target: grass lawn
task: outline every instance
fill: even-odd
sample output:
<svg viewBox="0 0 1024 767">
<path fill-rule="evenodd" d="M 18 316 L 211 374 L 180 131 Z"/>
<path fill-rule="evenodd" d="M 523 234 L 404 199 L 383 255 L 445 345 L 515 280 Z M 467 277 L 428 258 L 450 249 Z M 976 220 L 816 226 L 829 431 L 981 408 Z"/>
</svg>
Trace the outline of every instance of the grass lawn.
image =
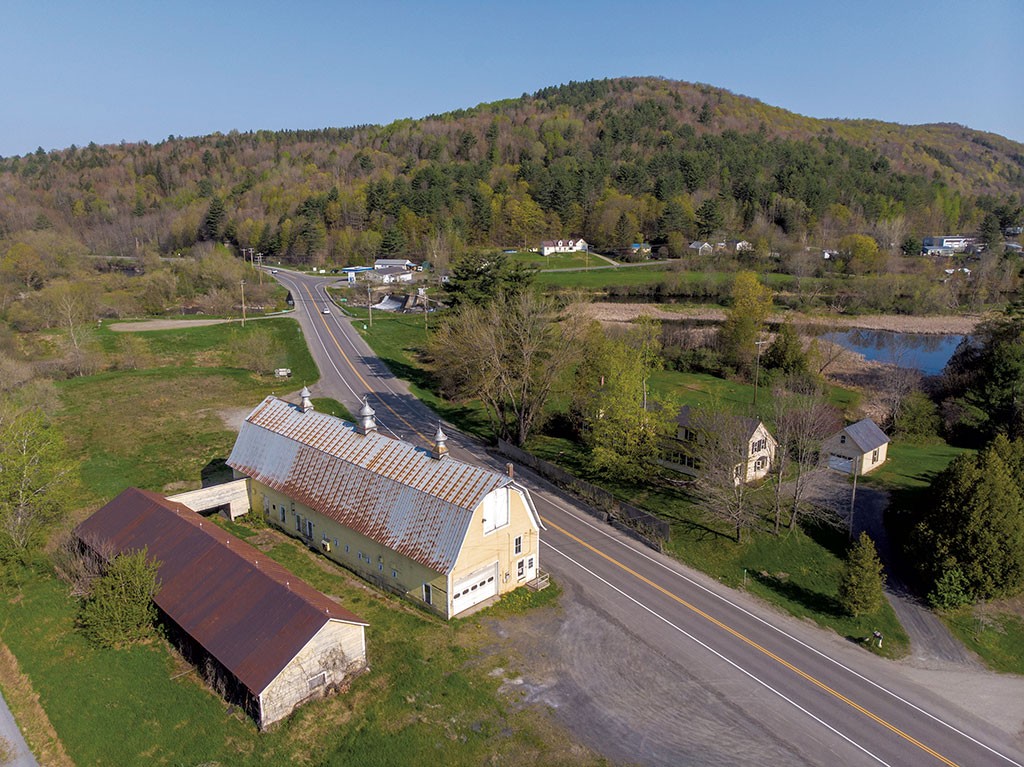
<svg viewBox="0 0 1024 767">
<path fill-rule="evenodd" d="M 544 256 L 539 253 L 527 252 L 521 252 L 506 255 L 510 263 L 534 268 L 541 270 L 582 268 L 598 266 L 609 266 L 608 262 L 604 259 L 591 254 L 579 253 L 560 253 Z"/>
<path fill-rule="evenodd" d="M 223 417 L 229 410 L 253 408 L 268 393 L 281 390 L 282 381 L 271 376 L 259 376 L 230 365 L 233 345 L 243 333 L 253 332 L 258 324 L 262 333 L 270 331 L 282 350 L 283 364 L 293 369 L 293 378 L 285 385 L 290 389 L 298 379 L 311 383 L 318 379 L 318 373 L 294 319 L 276 319 L 247 324 L 245 329 L 232 323 L 175 330 L 142 332 L 146 362 L 153 367 L 138 370 L 106 372 L 58 383 L 58 390 L 63 406 L 58 418 L 72 454 L 81 458 L 81 495 L 78 507 L 96 507 L 129 486 L 171 492 L 198 487 L 201 469 L 213 461 L 227 457 L 236 436 Z M 127 335 L 103 331 L 106 336 Z"/>
<path fill-rule="evenodd" d="M 617 286 L 655 285 L 664 281 L 673 268 L 662 262 L 652 262 L 639 267 L 625 267 L 573 272 L 562 272 L 540 271 L 535 278 L 535 282 L 541 286 L 555 288 L 580 288 L 597 290 Z"/>
<path fill-rule="evenodd" d="M 1024 619 L 1018 614 L 1002 613 L 995 610 L 966 607 L 941 617 L 955 636 L 969 648 L 982 657 L 992 669 L 1005 673 L 1024 674 Z"/>
</svg>

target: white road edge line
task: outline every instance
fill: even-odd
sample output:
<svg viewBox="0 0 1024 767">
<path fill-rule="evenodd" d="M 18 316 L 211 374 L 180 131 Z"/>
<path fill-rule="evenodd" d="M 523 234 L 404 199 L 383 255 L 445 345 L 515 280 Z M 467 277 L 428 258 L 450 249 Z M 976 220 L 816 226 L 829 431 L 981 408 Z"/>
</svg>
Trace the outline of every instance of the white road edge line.
<svg viewBox="0 0 1024 767">
<path fill-rule="evenodd" d="M 667 625 L 731 666 L 841 738 L 880 764 L 891 767 L 888 763 L 852 739 L 752 673 L 646 605 L 633 597 L 546 541 L 541 540 L 547 548 L 561 556 L 613 590 L 663 622 Z"/>
<path fill-rule="evenodd" d="M 619 544 L 645 559 L 733 608 L 831 663 L 864 682 L 887 694 L 891 697 L 1005 761 L 1015 767 L 1024 767 L 1021 763 L 980 741 L 951 724 L 933 714 L 803 641 L 693 579 L 612 535 L 573 511 L 546 497 L 542 496 L 540 500 L 548 503 L 614 542 Z"/>
</svg>

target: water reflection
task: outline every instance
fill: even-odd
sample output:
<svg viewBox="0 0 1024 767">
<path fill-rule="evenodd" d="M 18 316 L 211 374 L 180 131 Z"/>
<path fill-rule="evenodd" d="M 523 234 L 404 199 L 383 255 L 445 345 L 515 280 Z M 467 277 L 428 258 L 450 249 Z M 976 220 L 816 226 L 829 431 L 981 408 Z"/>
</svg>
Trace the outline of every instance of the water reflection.
<svg viewBox="0 0 1024 767">
<path fill-rule="evenodd" d="M 901 333 L 879 330 L 851 329 L 826 333 L 821 337 L 860 354 L 870 360 L 917 369 L 928 375 L 940 373 L 965 335 L 956 335 Z"/>
</svg>

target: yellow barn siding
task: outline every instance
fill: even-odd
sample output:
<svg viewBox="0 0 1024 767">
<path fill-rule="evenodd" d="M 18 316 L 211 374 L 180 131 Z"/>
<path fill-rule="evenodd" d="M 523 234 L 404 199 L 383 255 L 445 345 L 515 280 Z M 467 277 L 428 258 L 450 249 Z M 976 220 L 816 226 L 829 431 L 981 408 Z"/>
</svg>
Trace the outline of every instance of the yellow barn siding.
<svg viewBox="0 0 1024 767">
<path fill-rule="evenodd" d="M 424 583 L 431 586 L 431 610 L 447 618 L 447 603 L 448 583 L 445 574 L 434 571 L 330 519 L 302 504 L 293 501 L 284 495 L 253 480 L 250 486 L 253 509 L 263 510 L 268 522 L 289 535 L 303 540 L 319 550 L 321 554 L 379 587 L 424 604 Z M 313 520 L 314 527 L 312 540 L 306 537 L 305 520 Z M 296 529 L 296 514 L 302 521 L 302 531 Z M 322 545 L 325 535 L 330 547 L 329 551 Z M 287 518 L 282 522 L 280 511 L 283 506 Z"/>
<path fill-rule="evenodd" d="M 534 558 L 535 570 L 539 568 L 539 532 L 534 524 L 522 493 L 512 489 L 509 493 L 509 524 L 488 533 L 484 533 L 483 504 L 476 510 L 451 575 L 451 580 L 454 584 L 474 571 L 491 563 L 498 561 L 499 594 L 504 594 L 524 584 L 516 578 L 516 566 L 519 559 Z M 522 551 L 517 555 L 514 550 L 515 537 L 522 537 Z"/>
</svg>

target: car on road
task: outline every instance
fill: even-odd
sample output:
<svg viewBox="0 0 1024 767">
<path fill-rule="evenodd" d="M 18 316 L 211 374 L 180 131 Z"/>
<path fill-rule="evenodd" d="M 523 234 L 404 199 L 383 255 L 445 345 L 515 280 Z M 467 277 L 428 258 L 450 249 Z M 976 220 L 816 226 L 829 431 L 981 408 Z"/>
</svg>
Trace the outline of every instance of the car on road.
<svg viewBox="0 0 1024 767">
<path fill-rule="evenodd" d="M 332 312 L 330 312 L 330 308 L 325 306 L 322 310 L 322 314 L 328 315 Z"/>
<path fill-rule="evenodd" d="M 276 269 L 271 269 L 271 274 L 277 274 L 278 272 L 278 270 Z"/>
</svg>

